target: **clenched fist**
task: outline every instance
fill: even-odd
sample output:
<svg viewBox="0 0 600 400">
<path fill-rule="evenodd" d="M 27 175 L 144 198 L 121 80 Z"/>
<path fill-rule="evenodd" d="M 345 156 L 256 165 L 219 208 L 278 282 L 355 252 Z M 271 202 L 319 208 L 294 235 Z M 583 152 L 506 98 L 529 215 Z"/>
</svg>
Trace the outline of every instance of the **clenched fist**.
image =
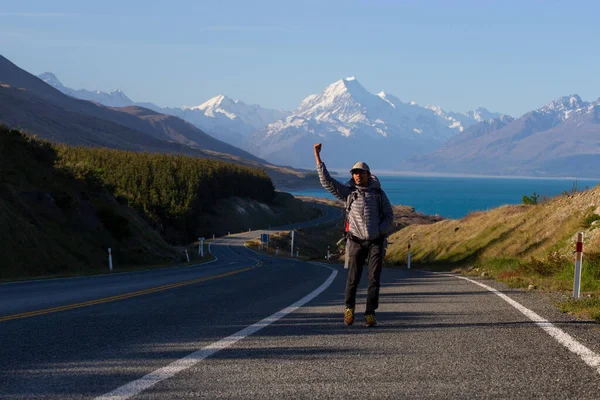
<svg viewBox="0 0 600 400">
<path fill-rule="evenodd" d="M 322 148 L 322 144 L 320 143 L 314 145 L 314 153 L 315 159 L 317 166 L 322 162 L 320 157 L 320 153 Z"/>
</svg>

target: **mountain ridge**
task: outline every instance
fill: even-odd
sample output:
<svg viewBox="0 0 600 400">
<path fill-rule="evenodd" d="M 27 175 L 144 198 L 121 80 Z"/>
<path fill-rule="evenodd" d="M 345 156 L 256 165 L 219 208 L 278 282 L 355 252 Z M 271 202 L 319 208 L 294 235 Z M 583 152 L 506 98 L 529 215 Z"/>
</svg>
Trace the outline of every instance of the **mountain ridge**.
<svg viewBox="0 0 600 400">
<path fill-rule="evenodd" d="M 479 125 L 457 136 L 432 153 L 413 157 L 399 165 L 400 169 L 418 172 L 431 172 L 476 173 L 483 175 L 511 175 L 573 177 L 598 177 L 596 171 L 600 165 L 600 102 L 584 102 L 577 94 L 560 97 L 535 110 L 530 111 L 517 119 L 494 120 L 495 128 L 485 128 Z"/>
<path fill-rule="evenodd" d="M 182 154 L 205 158 L 213 158 L 228 162 L 265 169 L 276 185 L 294 185 L 311 186 L 306 179 L 307 172 L 273 165 L 251 154 L 208 135 L 191 124 L 175 117 L 164 114 L 156 115 L 152 110 L 136 108 L 109 108 L 93 102 L 77 99 L 67 95 L 20 68 L 4 57 L 0 56 L 0 122 L 12 128 L 18 128 L 52 141 L 74 145 L 115 148 L 126 150 Z M 195 141 L 195 147 L 186 146 L 187 141 Z"/>
<path fill-rule="evenodd" d="M 394 167 L 396 159 L 433 150 L 460 131 L 462 124 L 454 119 L 449 119 L 446 115 L 440 116 L 433 110 L 420 106 L 413 102 L 405 103 L 395 96 L 384 91 L 374 94 L 365 89 L 355 77 L 348 77 L 337 81 L 329 85 L 320 93 L 307 96 L 290 116 L 268 125 L 264 130 L 253 135 L 248 148 L 254 154 L 278 164 L 286 162 L 292 165 L 304 167 L 312 166 L 313 162 L 311 151 L 302 152 L 298 149 L 311 148 L 313 143 L 323 142 L 326 147 L 335 148 L 336 152 L 327 158 L 332 168 L 344 168 L 349 158 L 377 160 L 380 169 L 390 169 Z M 463 115 L 463 121 L 468 121 L 470 117 Z"/>
</svg>

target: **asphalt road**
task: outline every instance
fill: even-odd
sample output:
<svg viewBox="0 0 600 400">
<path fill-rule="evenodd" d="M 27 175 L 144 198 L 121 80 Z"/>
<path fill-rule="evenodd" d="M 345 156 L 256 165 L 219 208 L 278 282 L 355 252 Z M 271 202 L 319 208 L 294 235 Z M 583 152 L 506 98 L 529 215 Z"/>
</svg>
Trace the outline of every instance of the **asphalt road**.
<svg viewBox="0 0 600 400">
<path fill-rule="evenodd" d="M 219 238 L 210 247 L 217 261 L 193 267 L 95 277 L 6 284 L 0 285 L 0 399 L 59 399 L 104 398 L 165 399 L 185 398 L 270 399 L 293 398 L 505 398 L 600 399 L 600 333 L 596 324 L 575 321 L 555 310 L 543 295 L 503 290 L 504 299 L 491 290 L 503 288 L 490 281 L 470 281 L 451 275 L 401 269 L 385 269 L 382 276 L 381 304 L 378 313 L 379 327 L 366 329 L 360 317 L 352 327 L 342 322 L 345 270 L 340 266 L 258 255 L 242 245 L 249 238 L 257 238 L 259 231 Z M 364 276 L 356 312 L 364 312 L 365 282 Z"/>
</svg>

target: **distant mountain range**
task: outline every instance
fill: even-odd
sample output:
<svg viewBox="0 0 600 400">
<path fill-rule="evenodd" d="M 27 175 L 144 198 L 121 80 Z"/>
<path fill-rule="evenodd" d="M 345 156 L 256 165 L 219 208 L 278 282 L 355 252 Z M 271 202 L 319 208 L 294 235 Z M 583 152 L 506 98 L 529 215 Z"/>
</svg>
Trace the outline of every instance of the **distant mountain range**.
<svg viewBox="0 0 600 400">
<path fill-rule="evenodd" d="M 529 112 L 517 119 L 509 118 L 494 119 L 482 122 L 470 128 L 454 138 L 432 153 L 413 157 L 397 166 L 403 170 L 425 172 L 447 172 L 471 174 L 582 177 L 600 177 L 600 101 L 590 102 L 584 101 L 576 94 L 555 99 L 540 109 Z"/>
<path fill-rule="evenodd" d="M 42 74 L 49 83 L 72 96 L 112 106 L 133 104 L 182 118 L 210 134 L 275 164 L 313 169 L 312 145 L 318 141 L 324 144 L 323 158 L 331 168 L 343 168 L 360 159 L 372 164 L 373 168 L 411 172 L 453 173 L 483 175 L 597 177 L 600 164 L 600 101 L 586 102 L 575 94 L 559 98 L 516 119 L 481 107 L 465 113 L 450 112 L 433 105 L 420 106 L 413 102 L 405 102 L 386 92 L 371 94 L 353 77 L 340 80 L 328 86 L 322 93 L 309 96 L 292 112 L 265 109 L 257 105 L 250 106 L 222 95 L 217 96 L 195 107 L 161 108 L 151 103 L 133 103 L 121 90 L 107 93 L 65 88 L 52 74 Z"/>
<path fill-rule="evenodd" d="M 376 95 L 369 93 L 353 76 L 331 84 L 320 94 L 308 96 L 302 103 L 299 108 L 286 118 L 268 125 L 266 130 L 256 133 L 247 150 L 275 163 L 308 167 L 314 164 L 311 148 L 313 143 L 322 142 L 324 146 L 323 159 L 332 167 L 345 167 L 357 160 L 363 160 L 380 169 L 392 169 L 398 165 L 399 161 L 412 155 L 425 153 L 435 149 L 470 125 L 477 123 L 477 118 L 465 114 L 447 113 L 436 107 L 422 107 L 413 102 L 405 103 L 393 95 L 382 92 Z M 500 116 L 482 109 L 480 112 Z"/>
<path fill-rule="evenodd" d="M 206 157 L 264 169 L 276 184 L 293 184 L 298 181 L 305 185 L 305 172 L 276 166 L 234 146 L 219 140 L 205 133 L 194 125 L 174 116 L 159 113 L 139 106 L 107 107 L 94 102 L 81 100 L 63 93 L 36 77 L 18 67 L 0 55 L 0 122 L 11 128 L 18 128 L 52 141 L 74 145 L 99 146 L 127 150 L 182 154 L 198 157 Z M 127 98 L 123 93 L 115 97 Z"/>
<path fill-rule="evenodd" d="M 262 129 L 271 123 L 287 116 L 289 111 L 266 109 L 256 105 L 248 105 L 238 100 L 234 100 L 224 95 L 218 95 L 197 106 L 176 108 L 177 107 L 167 107 L 163 108 L 149 102 L 134 102 L 119 89 L 111 92 L 93 91 L 83 89 L 77 90 L 65 87 L 53 73 L 46 72 L 37 76 L 42 80 L 67 95 L 80 99 L 92 101 L 110 107 L 140 106 L 164 114 L 176 116 L 194 125 L 203 131 L 218 139 L 235 146 L 244 148 L 247 138 L 254 132 Z"/>
<path fill-rule="evenodd" d="M 393 95 L 382 92 L 377 95 L 370 94 L 354 77 L 337 81 L 326 88 L 322 94 L 308 96 L 293 113 L 280 110 L 265 109 L 257 105 L 249 105 L 220 94 L 196 107 L 161 108 L 151 103 L 135 103 L 119 90 L 108 93 L 99 91 L 77 90 L 65 87 L 53 73 L 43 73 L 39 77 L 65 94 L 113 107 L 136 105 L 182 118 L 217 138 L 246 150 L 273 163 L 311 168 L 313 163 L 311 150 L 303 152 L 298 149 L 309 149 L 315 141 L 322 141 L 336 151 L 329 154 L 328 163 L 335 167 L 341 167 L 348 163 L 348 158 L 378 159 L 381 168 L 393 168 L 398 160 L 414 154 L 420 154 L 437 148 L 449 138 L 480 121 L 502 115 L 480 108 L 463 114 L 445 111 L 438 107 L 429 105 L 422 107 L 413 102 L 405 103 Z M 361 149 L 357 155 L 355 149 Z"/>
</svg>

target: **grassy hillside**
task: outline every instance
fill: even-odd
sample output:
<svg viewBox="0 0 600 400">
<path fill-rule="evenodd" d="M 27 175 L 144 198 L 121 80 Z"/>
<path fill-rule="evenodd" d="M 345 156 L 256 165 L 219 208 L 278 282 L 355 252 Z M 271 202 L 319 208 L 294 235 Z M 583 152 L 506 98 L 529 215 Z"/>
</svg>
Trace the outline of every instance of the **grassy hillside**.
<svg viewBox="0 0 600 400">
<path fill-rule="evenodd" d="M 600 231 L 600 186 L 583 192 L 566 193 L 536 205 L 517 205 L 505 206 L 485 212 L 475 212 L 459 220 L 446 220 L 430 225 L 411 225 L 392 235 L 387 261 L 397 265 L 405 265 L 407 257 L 408 246 L 411 242 L 411 264 L 417 266 L 447 268 L 461 268 L 470 273 L 492 277 L 508 283 L 512 287 L 535 288 L 548 291 L 556 291 L 568 294 L 573 288 L 574 252 L 577 232 L 584 232 L 584 263 L 581 289 L 589 304 L 583 307 L 583 302 L 566 302 L 568 308 L 576 307 L 588 309 L 593 317 L 600 319 L 600 312 L 594 310 L 600 299 Z"/>
</svg>

